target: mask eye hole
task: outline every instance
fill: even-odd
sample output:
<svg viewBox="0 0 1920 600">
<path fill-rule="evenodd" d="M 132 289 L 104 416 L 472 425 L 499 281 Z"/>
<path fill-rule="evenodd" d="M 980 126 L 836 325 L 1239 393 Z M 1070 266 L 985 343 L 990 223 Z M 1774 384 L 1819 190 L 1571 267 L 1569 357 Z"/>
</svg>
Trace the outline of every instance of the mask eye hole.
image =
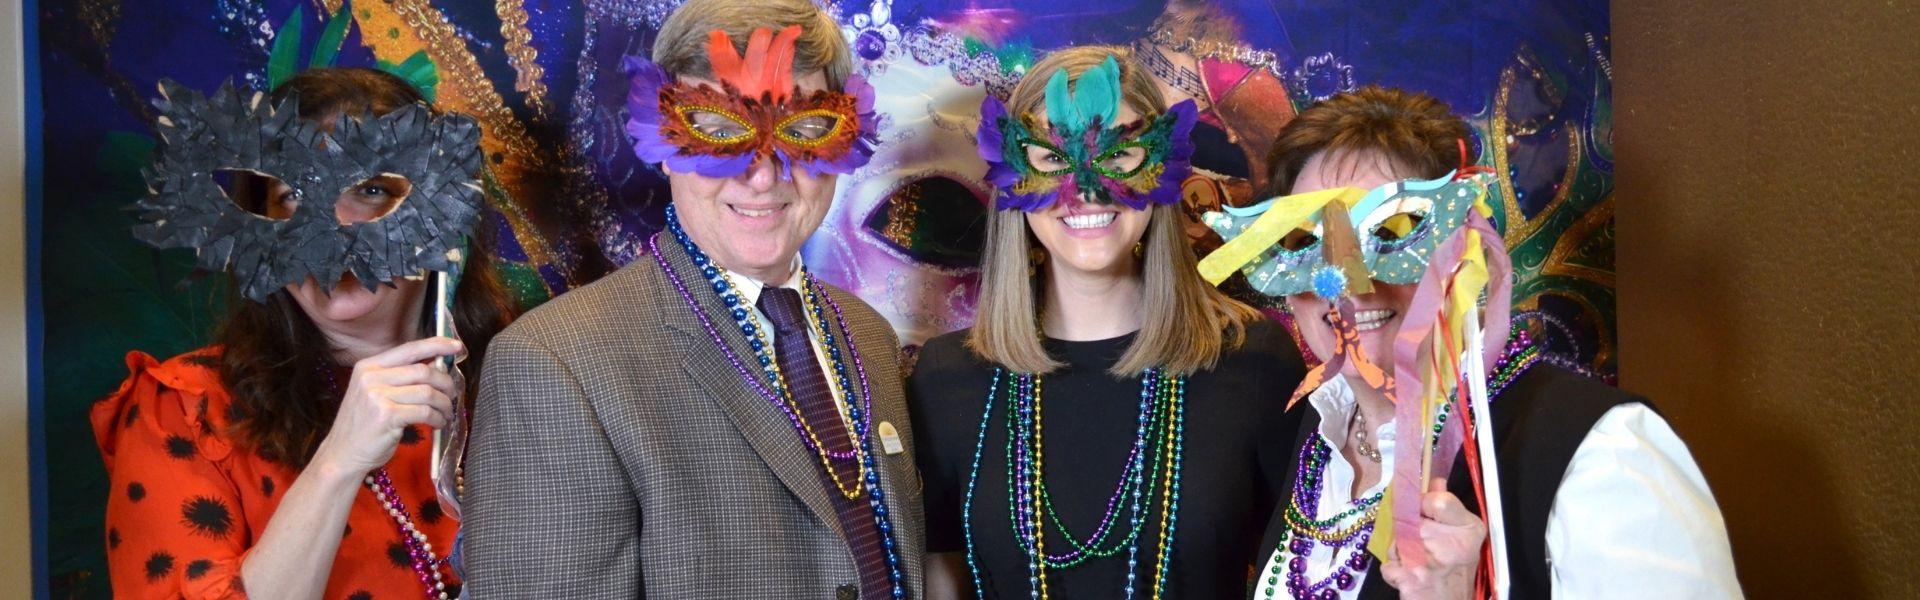
<svg viewBox="0 0 1920 600">
<path fill-rule="evenodd" d="M 402 204 L 411 191 L 410 181 L 402 175 L 384 173 L 359 182 L 343 190 L 338 196 L 334 206 L 336 219 L 343 224 L 371 222 L 376 221 L 390 214 Z"/>
<path fill-rule="evenodd" d="M 1030 169 L 1044 176 L 1054 176 L 1070 171 L 1073 165 L 1063 152 L 1047 144 L 1036 142 L 1027 142 L 1022 145 L 1026 161 Z"/>
<path fill-rule="evenodd" d="M 1131 176 L 1138 172 L 1145 164 L 1148 153 L 1147 147 L 1137 143 L 1129 143 L 1108 151 L 1100 156 L 1096 162 L 1096 166 L 1113 178 L 1123 178 Z"/>
<path fill-rule="evenodd" d="M 726 145 L 738 143 L 754 137 L 756 130 L 743 119 L 725 111 L 696 107 L 686 107 L 679 110 L 681 117 L 690 133 L 697 138 L 710 143 Z"/>
<path fill-rule="evenodd" d="M 921 265 L 944 269 L 964 269 L 977 267 L 985 241 L 985 225 L 990 215 L 988 196 L 952 178 L 935 175 L 911 181 L 887 194 L 862 223 L 869 236 Z"/>
<path fill-rule="evenodd" d="M 807 111 L 785 120 L 779 127 L 779 134 L 782 139 L 790 143 L 805 146 L 817 145 L 830 139 L 840 130 L 843 119 L 840 115 L 826 111 Z"/>
<path fill-rule="evenodd" d="M 1412 213 L 1398 213 L 1387 218 L 1377 225 L 1372 231 L 1372 236 L 1379 240 L 1389 242 L 1397 241 L 1407 238 L 1425 218 L 1424 214 Z"/>
<path fill-rule="evenodd" d="M 1277 245 L 1288 251 L 1295 252 L 1304 250 L 1318 244 L 1321 238 L 1313 231 L 1309 229 L 1296 229 L 1281 238 Z"/>
<path fill-rule="evenodd" d="M 1356 229 L 1361 232 L 1382 252 L 1393 252 L 1424 237 L 1424 223 L 1433 217 L 1434 204 L 1432 199 L 1424 196 L 1404 193 L 1387 201 L 1369 212 L 1367 217 L 1358 221 Z"/>
<path fill-rule="evenodd" d="M 211 173 L 212 179 L 235 206 L 251 214 L 271 220 L 282 221 L 290 219 L 299 207 L 299 193 L 279 179 L 258 171 L 243 169 L 218 169 Z"/>
</svg>

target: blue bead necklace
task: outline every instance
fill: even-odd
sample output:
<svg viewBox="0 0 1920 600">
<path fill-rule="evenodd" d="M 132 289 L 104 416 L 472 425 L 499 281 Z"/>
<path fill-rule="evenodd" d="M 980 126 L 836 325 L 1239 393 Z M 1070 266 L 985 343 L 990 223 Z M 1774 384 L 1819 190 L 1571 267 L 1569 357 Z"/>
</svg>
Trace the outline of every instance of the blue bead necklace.
<svg viewBox="0 0 1920 600">
<path fill-rule="evenodd" d="M 858 497 L 860 487 L 864 487 L 884 549 L 892 597 L 898 600 L 906 598 L 903 573 L 869 432 L 872 412 L 870 384 L 858 348 L 836 301 L 821 291 L 819 282 L 809 273 L 802 270 L 803 303 L 814 319 L 808 326 L 820 335 L 852 425 L 853 451 L 834 452 L 820 445 L 776 369 L 766 384 L 751 374 L 725 342 L 678 275 L 660 254 L 654 238 L 648 239 L 649 250 L 721 350 L 762 396 L 784 411 L 806 444 L 820 455 L 824 463 L 831 458 L 859 459 L 860 479 L 849 499 Z M 721 271 L 681 228 L 673 205 L 666 207 L 667 229 L 708 279 L 709 285 L 728 308 L 740 332 L 745 336 L 763 370 L 774 362 L 758 336 L 758 328 L 738 294 Z M 844 337 L 860 384 L 856 395 L 845 361 L 837 345 L 832 324 Z M 822 464 L 838 486 L 841 482 L 830 464 Z M 823 304 L 833 312 L 833 321 L 828 320 Z"/>
<path fill-rule="evenodd" d="M 803 441 L 810 450 L 832 459 L 844 461 L 857 458 L 856 450 L 839 451 L 826 448 L 812 431 L 797 404 L 793 400 L 763 332 L 752 315 L 752 309 L 734 285 L 726 270 L 712 263 L 709 257 L 686 235 L 677 218 L 677 211 L 670 204 L 666 209 L 667 229 L 686 252 L 708 281 L 709 286 L 727 308 L 736 328 L 746 339 L 765 380 L 752 382 L 763 394 L 778 399 L 777 405 L 801 431 Z M 809 286 L 815 284 L 811 274 L 802 268 L 803 285 Z M 850 390 L 841 387 L 843 393 Z"/>
</svg>

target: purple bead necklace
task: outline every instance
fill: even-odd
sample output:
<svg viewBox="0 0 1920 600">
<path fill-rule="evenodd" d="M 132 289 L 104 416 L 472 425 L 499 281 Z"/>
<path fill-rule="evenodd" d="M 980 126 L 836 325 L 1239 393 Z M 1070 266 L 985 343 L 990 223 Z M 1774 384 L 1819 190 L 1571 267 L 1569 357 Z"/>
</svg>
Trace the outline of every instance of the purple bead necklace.
<svg viewBox="0 0 1920 600">
<path fill-rule="evenodd" d="M 365 478 L 365 482 L 391 518 L 396 522 L 407 550 L 412 569 L 425 589 L 427 599 L 447 600 L 449 596 L 438 566 L 446 561 L 436 555 L 425 533 L 416 528 L 410 513 L 393 486 L 387 470 L 384 466 Z"/>
<path fill-rule="evenodd" d="M 842 451 L 827 448 L 817 442 L 807 423 L 796 407 L 787 401 L 785 389 L 764 373 L 758 377 L 726 342 L 713 322 L 701 308 L 684 281 L 673 271 L 659 251 L 656 238 L 648 238 L 648 251 L 667 274 L 670 281 L 690 307 L 711 339 L 722 351 L 729 362 L 759 395 L 780 410 L 799 434 L 803 443 L 809 450 L 836 460 L 853 460 L 859 457 L 858 448 Z M 729 307 L 738 327 L 749 341 L 750 346 L 764 346 L 755 336 L 756 329 L 742 301 L 731 290 L 705 255 L 692 246 L 688 253 L 697 266 L 719 283 L 713 285 L 715 291 Z M 862 391 L 866 412 L 871 413 L 871 398 L 866 392 L 866 383 L 857 352 L 854 358 L 856 368 L 862 375 Z M 669 232 L 678 239 L 685 235 L 678 227 L 673 208 L 669 206 Z M 763 348 L 755 347 L 756 359 L 763 366 L 773 363 L 770 355 L 766 355 Z M 691 240 L 681 240 L 683 248 L 691 245 Z M 838 317 L 839 311 L 836 304 L 833 310 Z"/>
<path fill-rule="evenodd" d="M 860 399 L 852 398 L 837 346 L 831 345 L 832 337 L 823 337 L 842 387 L 854 425 L 851 435 L 855 446 L 851 456 L 860 458 L 864 467 L 863 482 L 870 492 L 867 497 L 881 535 L 894 599 L 905 599 L 904 576 L 895 544 L 890 514 L 883 497 L 869 431 L 872 409 L 870 386 L 864 365 L 840 306 L 828 295 L 815 292 L 817 285 L 807 274 L 804 281 L 808 292 L 824 302 L 814 304 L 813 310 L 821 328 L 826 329 L 825 319 L 817 304 L 826 304 L 830 309 L 851 353 L 861 392 Z M 659 251 L 657 237 L 648 237 L 648 251 L 689 307 L 711 339 L 740 375 L 766 400 L 782 411 L 810 449 L 825 454 L 827 450 L 811 443 L 807 425 L 794 408 L 788 406 L 753 373 L 726 342 L 681 278 Z M 689 250 L 689 255 L 702 270 L 716 269 L 679 227 L 673 206 L 668 206 L 668 231 Z M 723 285 L 715 285 L 715 293 L 726 293 Z M 735 298 L 736 319 L 742 314 Z M 752 329 L 741 331 L 752 340 Z"/>
<path fill-rule="evenodd" d="M 1384 491 L 1356 501 L 1338 516 L 1315 521 L 1323 491 L 1325 470 L 1332 457 L 1331 446 L 1321 434 L 1314 433 L 1309 441 L 1302 446 L 1290 505 L 1286 508 L 1289 527 L 1281 533 L 1281 547 L 1275 549 L 1268 573 L 1260 583 L 1258 598 L 1274 598 L 1283 586 L 1290 597 L 1299 599 L 1337 600 L 1343 591 L 1352 590 L 1375 561 L 1366 550 Z M 1544 354 L 1523 329 L 1515 329 L 1502 356 L 1492 370 L 1489 397 L 1497 397 L 1526 370 L 1544 359 Z M 1314 582 L 1307 577 L 1307 557 L 1311 555 L 1316 543 L 1326 544 L 1336 556 L 1347 551 L 1347 558 L 1326 578 Z M 1454 404 L 1443 404 L 1432 435 L 1437 438 Z M 1277 561 L 1287 558 L 1284 575 Z M 1341 527 L 1341 522 L 1357 516 L 1351 523 Z"/>
<path fill-rule="evenodd" d="M 390 518 L 394 520 L 407 550 L 411 568 L 424 588 L 426 597 L 431 600 L 445 600 L 449 598 L 444 580 L 439 568 L 447 560 L 436 555 L 425 533 L 417 528 L 409 510 L 392 484 L 388 469 L 382 466 L 366 476 L 363 481 Z M 333 394 L 337 396 L 344 396 L 344 390 L 330 365 L 322 365 L 319 369 L 325 377 Z"/>
</svg>

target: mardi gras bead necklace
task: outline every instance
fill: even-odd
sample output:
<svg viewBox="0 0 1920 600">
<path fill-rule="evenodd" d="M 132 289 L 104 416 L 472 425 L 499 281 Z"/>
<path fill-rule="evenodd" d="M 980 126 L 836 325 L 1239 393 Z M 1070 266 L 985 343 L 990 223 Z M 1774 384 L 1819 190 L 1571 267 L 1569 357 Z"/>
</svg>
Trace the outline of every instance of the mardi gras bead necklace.
<svg viewBox="0 0 1920 600">
<path fill-rule="evenodd" d="M 1367 441 L 1370 431 L 1363 411 L 1356 408 L 1354 415 L 1355 441 L 1359 453 L 1378 465 L 1384 459 L 1378 449 Z"/>
<path fill-rule="evenodd" d="M 1039 376 L 1011 374 L 996 368 L 979 430 L 962 514 L 969 564 L 976 590 L 984 590 L 972 533 L 972 507 L 988 430 L 1005 381 L 1006 398 L 1008 499 L 1014 536 L 1028 562 L 1029 597 L 1041 600 L 1051 595 L 1047 571 L 1073 568 L 1092 558 L 1112 557 L 1125 548 L 1128 562 L 1124 596 L 1132 598 L 1138 581 L 1139 541 L 1153 510 L 1151 504 L 1157 494 L 1160 514 L 1152 595 L 1159 598 L 1164 591 L 1177 529 L 1181 459 L 1183 453 L 1185 377 L 1168 377 L 1155 368 L 1143 374 L 1135 437 L 1118 482 L 1095 531 L 1083 541 L 1069 531 L 1053 508 L 1045 483 L 1043 387 Z M 1066 539 L 1070 550 L 1057 555 L 1046 551 L 1048 522 Z M 1126 533 L 1117 540 L 1110 540 L 1123 512 L 1127 517 Z"/>
<path fill-rule="evenodd" d="M 390 517 L 395 521 L 407 551 L 411 567 L 425 590 L 428 599 L 445 600 L 449 598 L 439 567 L 446 559 L 437 556 L 427 538 L 425 533 L 416 528 L 408 508 L 401 500 L 390 479 L 387 469 L 382 467 L 363 480 Z"/>
<path fill-rule="evenodd" d="M 806 303 L 814 317 L 815 331 L 821 335 L 854 426 L 854 432 L 862 458 L 862 478 L 867 488 L 873 492 L 867 496 L 884 546 L 892 595 L 897 599 L 905 599 L 904 580 L 894 539 L 889 512 L 884 502 L 869 431 L 871 408 L 870 390 L 863 363 L 841 310 L 831 297 L 821 292 L 819 282 L 808 275 L 805 281 Z M 868 406 L 864 409 L 856 402 L 845 364 L 821 307 L 822 301 L 833 309 L 834 322 L 844 336 L 860 381 L 861 396 L 867 398 Z"/>
<path fill-rule="evenodd" d="M 1084 543 L 1070 533 L 1052 505 L 1044 477 L 1034 476 L 1035 492 L 1045 515 L 1063 535 L 1073 550 L 1062 555 L 1047 554 L 1049 568 L 1070 568 L 1091 557 L 1103 557 L 1115 555 L 1124 544 L 1132 542 L 1142 528 L 1135 523 L 1126 538 L 1108 547 L 1100 547 L 1110 533 L 1129 491 L 1141 483 L 1146 461 L 1144 451 L 1158 451 L 1154 441 L 1161 430 L 1155 401 L 1158 397 L 1158 374 L 1150 371 L 1142 380 L 1136 436 L 1118 481 L 1095 531 Z M 1043 421 L 1039 421 L 1040 383 L 1037 378 L 1031 382 L 1036 416 L 1033 445 L 1037 462 L 1044 465 Z M 1008 444 L 1009 468 L 1015 463 L 1012 459 L 1016 450 L 1011 437 Z M 1009 523 L 1015 526 L 1015 539 L 1025 539 L 1018 523 Z M 1013 499 L 1014 487 L 1009 485 L 1009 499 Z M 1136 496 L 1133 506 L 1137 508 L 1139 504 Z M 1151 496 L 1151 487 L 1146 495 Z M 1148 481 L 1150 486 L 1156 481 Z"/>
<path fill-rule="evenodd" d="M 850 486 L 845 483 L 832 465 L 836 462 L 853 462 L 856 469 L 864 471 L 863 465 L 857 461 L 857 451 L 850 447 L 846 450 L 834 450 L 821 440 L 794 397 L 781 369 L 768 351 L 773 345 L 766 339 L 764 331 L 744 308 L 738 306 L 730 312 L 735 312 L 736 325 L 742 332 L 750 335 L 750 346 L 763 366 L 762 370 L 772 391 L 784 402 L 787 410 L 798 417 L 806 445 L 815 452 L 836 488 L 846 499 L 857 499 L 860 494 L 864 472 Z M 716 270 L 719 276 L 708 282 L 722 284 L 726 291 L 721 293 L 723 298 L 743 298 L 726 270 L 709 265 L 705 268 Z M 810 291 L 802 297 L 803 310 L 813 314 L 817 309 L 817 302 Z M 830 334 L 810 320 L 807 327 L 818 339 L 831 340 Z M 803 286 L 811 283 L 811 277 L 803 269 Z M 850 428 L 852 421 L 838 424 Z M 837 390 L 847 390 L 843 383 Z M 838 352 L 829 343 L 829 349 Z M 849 413 L 857 416 L 857 410 Z M 737 300 L 736 304 L 745 304 Z"/>
<path fill-rule="evenodd" d="M 667 210 L 667 228 L 708 279 L 709 287 L 718 294 L 734 320 L 736 328 L 747 338 L 749 347 L 760 365 L 764 382 L 756 381 L 756 388 L 765 387 L 761 391 L 787 415 L 808 448 L 815 453 L 838 491 L 849 500 L 859 498 L 866 473 L 861 472 L 852 484 L 848 485 L 833 466 L 834 462 L 854 461 L 858 471 L 865 471 L 865 464 L 858 460 L 858 449 L 834 450 L 821 441 L 812 423 L 807 420 L 770 351 L 771 345 L 764 337 L 764 332 L 752 315 L 751 310 L 725 270 L 715 265 L 681 228 L 675 211 L 670 204 Z M 807 309 L 816 312 L 818 308 L 810 292 L 801 299 Z M 857 421 L 858 407 L 854 406 L 854 398 L 847 397 L 851 417 Z M 814 282 L 810 274 L 802 270 L 802 284 L 810 289 Z M 831 362 L 836 362 L 837 349 L 828 341 Z M 843 384 L 839 389 L 844 393 L 852 390 Z M 820 331 L 810 323 L 810 330 Z M 832 339 L 823 335 L 822 340 Z"/>
<path fill-rule="evenodd" d="M 364 477 L 364 483 L 399 530 L 412 570 L 424 588 L 426 597 L 430 600 L 447 600 L 449 596 L 439 566 L 447 561 L 435 553 L 425 533 L 417 528 L 407 507 L 392 484 L 388 470 L 382 466 Z M 328 364 L 318 368 L 325 377 L 331 391 L 336 395 L 343 395 L 345 390 Z"/>
<path fill-rule="evenodd" d="M 821 332 L 830 331 L 821 304 L 833 313 L 833 323 L 845 338 L 859 384 L 857 396 L 849 379 L 844 358 L 830 335 L 823 335 L 822 342 L 829 350 L 829 359 L 839 383 L 844 402 L 854 426 L 849 433 L 854 443 L 853 455 L 860 460 L 860 482 L 870 493 L 866 494 L 884 549 L 892 595 L 896 600 L 905 599 L 904 578 L 872 446 L 869 423 L 872 412 L 870 385 L 861 356 L 841 309 L 829 294 L 819 293 L 819 282 L 803 271 L 808 305 Z M 660 253 L 656 236 L 647 240 L 649 252 L 735 370 L 767 401 L 786 413 L 790 423 L 813 450 L 824 455 L 827 451 L 814 442 L 810 427 L 793 404 L 782 399 L 785 389 L 778 395 L 750 369 L 730 347 L 680 277 Z M 673 206 L 667 206 L 668 230 L 704 273 L 718 273 L 718 269 L 681 229 Z M 736 323 L 752 343 L 752 330 L 738 317 L 746 314 L 737 295 L 725 295 L 725 282 L 714 282 L 709 274 L 710 283 L 736 318 Z M 763 365 L 771 361 L 761 345 L 755 356 Z M 825 464 L 829 474 L 834 474 L 830 464 Z"/>
<path fill-rule="evenodd" d="M 1332 454 L 1331 447 L 1324 436 L 1316 433 L 1302 446 L 1291 500 L 1284 516 L 1289 527 L 1281 533 L 1280 542 L 1269 562 L 1269 572 L 1261 582 L 1259 598 L 1275 598 L 1282 586 L 1292 598 L 1337 599 L 1341 591 L 1353 589 L 1373 563 L 1373 558 L 1366 550 L 1384 491 L 1356 500 L 1344 511 L 1324 519 L 1315 519 L 1324 487 L 1324 474 Z M 1515 329 L 1506 350 L 1490 376 L 1489 397 L 1497 397 L 1518 377 L 1541 360 L 1543 354 L 1524 329 Z M 1316 543 L 1328 545 L 1336 557 L 1346 552 L 1347 557 L 1325 578 L 1315 582 L 1307 577 L 1307 561 Z M 1455 403 L 1449 402 L 1442 405 L 1431 434 L 1437 440 Z"/>
</svg>

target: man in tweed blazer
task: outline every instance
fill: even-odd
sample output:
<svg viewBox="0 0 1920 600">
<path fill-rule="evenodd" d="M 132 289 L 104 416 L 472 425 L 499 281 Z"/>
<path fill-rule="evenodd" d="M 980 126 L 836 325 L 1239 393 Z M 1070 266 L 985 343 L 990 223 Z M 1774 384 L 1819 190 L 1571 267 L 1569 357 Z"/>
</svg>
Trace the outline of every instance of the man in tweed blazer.
<svg viewBox="0 0 1920 600">
<path fill-rule="evenodd" d="M 719 179 L 668 169 L 675 211 L 688 239 L 737 283 L 737 296 L 779 351 L 779 365 L 796 404 L 814 401 L 798 420 L 742 373 L 761 377 L 753 346 L 688 250 L 669 231 L 652 238 L 647 257 L 534 310 L 495 338 L 484 366 L 465 467 L 463 561 L 469 598 L 920 598 L 923 537 L 919 478 L 915 470 L 895 336 L 887 321 L 860 300 L 835 287 L 819 286 L 844 315 L 846 335 L 835 333 L 830 350 L 816 329 L 769 325 L 784 310 L 761 301 L 786 297 L 788 314 L 799 314 L 799 247 L 820 223 L 832 199 L 836 177 L 798 169 L 780 174 L 781 162 L 762 155 L 743 175 Z M 691 0 L 664 24 L 653 49 L 655 63 L 684 82 L 714 77 L 703 50 L 710 31 L 725 30 L 742 50 L 752 31 L 800 25 L 792 77 L 801 90 L 838 89 L 849 70 L 849 50 L 831 18 L 805 0 Z M 842 460 L 836 481 L 806 439 L 825 447 L 847 447 L 852 418 L 838 390 L 852 386 L 863 408 L 882 504 L 869 505 L 872 489 L 843 492 L 866 472 Z M 816 394 L 797 378 L 801 369 L 818 369 L 834 383 L 834 348 L 848 373 L 864 370 L 864 382 L 842 387 L 814 378 Z"/>
</svg>

